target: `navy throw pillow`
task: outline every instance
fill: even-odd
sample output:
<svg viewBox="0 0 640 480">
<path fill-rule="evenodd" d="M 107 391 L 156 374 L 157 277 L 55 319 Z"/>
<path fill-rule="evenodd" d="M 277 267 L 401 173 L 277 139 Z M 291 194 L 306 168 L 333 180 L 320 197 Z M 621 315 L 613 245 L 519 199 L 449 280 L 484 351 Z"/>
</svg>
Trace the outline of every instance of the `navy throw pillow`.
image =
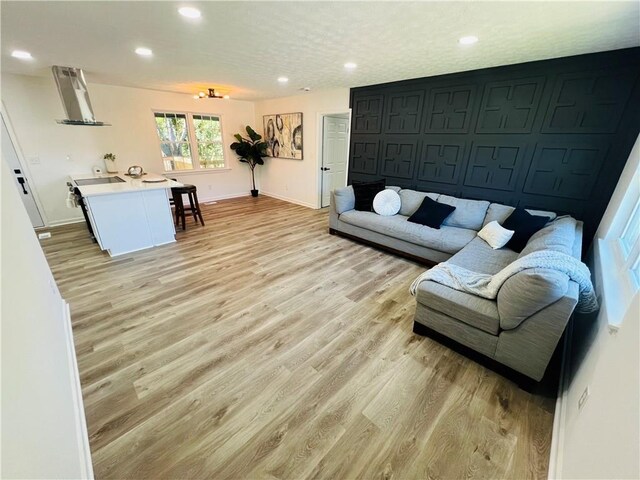
<svg viewBox="0 0 640 480">
<path fill-rule="evenodd" d="M 531 236 L 544 227 L 549 222 L 550 217 L 533 215 L 521 208 L 516 208 L 509 217 L 503 222 L 502 226 L 506 229 L 514 231 L 514 234 L 505 247 L 519 253 L 523 250 Z"/>
<path fill-rule="evenodd" d="M 427 196 L 423 200 L 420 206 L 413 215 L 408 218 L 409 222 L 420 224 L 436 229 L 439 229 L 444 220 L 456 209 L 456 207 L 442 203 L 438 203 Z"/>
<path fill-rule="evenodd" d="M 355 204 L 354 209 L 361 211 L 373 211 L 373 201 L 377 193 L 385 189 L 386 185 L 386 180 L 384 179 L 373 182 L 354 182 L 352 186 L 354 190 L 355 200 Z"/>
</svg>

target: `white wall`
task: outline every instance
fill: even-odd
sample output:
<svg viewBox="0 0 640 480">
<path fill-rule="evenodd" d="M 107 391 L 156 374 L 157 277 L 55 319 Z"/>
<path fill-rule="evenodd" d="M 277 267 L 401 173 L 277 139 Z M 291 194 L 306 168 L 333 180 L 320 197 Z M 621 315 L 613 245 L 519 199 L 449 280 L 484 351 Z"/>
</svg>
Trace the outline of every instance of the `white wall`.
<svg viewBox="0 0 640 480">
<path fill-rule="evenodd" d="M 320 208 L 320 160 L 318 156 L 319 128 L 318 113 L 341 113 L 349 111 L 349 89 L 342 88 L 313 93 L 307 93 L 295 96 L 259 101 L 255 105 L 255 121 L 254 128 L 264 134 L 263 123 L 263 115 L 299 112 L 303 112 L 303 160 L 298 160 L 271 158 L 265 159 L 265 166 L 257 168 L 260 188 L 262 193 L 313 208 Z"/>
<path fill-rule="evenodd" d="M 555 412 L 560 420 L 557 466 L 555 477 L 569 479 L 640 478 L 640 357 L 639 350 L 640 328 L 640 300 L 637 292 L 625 300 L 623 310 L 606 308 L 614 300 L 608 296 L 603 298 L 603 282 L 607 281 L 608 273 L 620 276 L 623 272 L 608 272 L 604 270 L 613 268 L 612 263 L 603 260 L 597 250 L 592 265 L 597 290 L 603 304 L 597 318 L 575 317 L 568 369 L 570 384 L 561 398 L 561 409 Z M 603 240 L 614 222 L 615 215 L 623 206 L 624 194 L 628 189 L 640 161 L 640 141 L 637 141 L 599 227 L 596 238 Z M 582 409 L 578 410 L 578 400 L 587 386 L 591 393 Z M 611 323 L 618 325 L 618 330 L 609 328 Z"/>
<path fill-rule="evenodd" d="M 2 174 L 1 291 L 2 296 L 1 317 L 1 398 L 2 414 L 1 439 L 1 478 L 86 478 L 92 476 L 88 440 L 67 305 L 61 297 L 17 191 L 6 163 L 1 161 Z"/>
<path fill-rule="evenodd" d="M 221 114 L 227 164 L 231 169 L 217 172 L 196 174 L 171 174 L 180 180 L 197 186 L 200 201 L 249 194 L 250 176 L 247 166 L 239 163 L 236 156 L 228 147 L 233 141 L 233 135 L 255 121 L 254 103 L 231 100 L 197 100 L 188 95 L 89 83 L 89 91 L 96 119 L 113 124 L 109 127 L 94 127 L 59 125 L 54 120 L 64 118 L 64 110 L 52 76 L 45 78 L 2 74 L 1 95 L 34 184 L 33 185 L 44 209 L 43 216 L 49 226 L 83 218 L 79 209 L 68 210 L 65 205 L 67 175 L 73 173 L 89 173 L 93 165 L 105 166 L 102 159 L 103 153 L 112 152 L 117 155 L 119 169 L 124 172 L 131 165 L 141 165 L 147 171 L 162 173 L 163 168 L 151 110 L 180 111 Z M 32 163 L 32 157 L 39 157 L 39 164 Z"/>
</svg>

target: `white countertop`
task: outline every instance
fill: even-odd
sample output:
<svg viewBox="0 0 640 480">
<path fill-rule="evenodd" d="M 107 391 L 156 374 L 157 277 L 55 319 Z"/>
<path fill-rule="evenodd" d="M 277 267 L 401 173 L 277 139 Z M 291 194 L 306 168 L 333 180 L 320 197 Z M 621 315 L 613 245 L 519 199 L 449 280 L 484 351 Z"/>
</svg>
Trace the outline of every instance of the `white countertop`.
<svg viewBox="0 0 640 480">
<path fill-rule="evenodd" d="M 164 189 L 183 186 L 183 184 L 166 178 L 160 175 L 149 173 L 139 178 L 133 178 L 126 175 L 122 172 L 98 175 L 92 174 L 85 174 L 69 175 L 71 181 L 80 191 L 83 196 L 105 195 L 131 192 Z M 101 178 L 117 176 L 125 182 L 100 184 L 96 185 L 76 185 L 74 181 L 80 179 Z M 159 182 L 146 182 L 143 180 L 160 180 L 164 179 L 167 181 Z"/>
</svg>

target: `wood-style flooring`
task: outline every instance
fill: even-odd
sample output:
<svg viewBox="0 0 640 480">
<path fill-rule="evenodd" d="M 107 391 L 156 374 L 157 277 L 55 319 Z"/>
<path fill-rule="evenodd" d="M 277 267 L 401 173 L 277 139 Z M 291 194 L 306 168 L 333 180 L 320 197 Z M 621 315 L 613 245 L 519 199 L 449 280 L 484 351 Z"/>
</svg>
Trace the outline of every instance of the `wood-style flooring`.
<svg viewBox="0 0 640 480">
<path fill-rule="evenodd" d="M 327 479 L 546 478 L 551 435 L 553 401 L 519 390 L 515 384 L 428 338 L 412 334 L 414 300 L 408 293 L 410 283 L 425 267 L 328 233 L 328 214 L 263 196 L 256 199 L 245 197 L 203 206 L 206 227 L 197 226 L 189 218 L 186 232 L 178 231 L 177 243 L 111 259 L 90 241 L 84 223 L 51 229 L 52 238 L 42 241 L 46 256 L 71 313 L 96 478 Z"/>
</svg>

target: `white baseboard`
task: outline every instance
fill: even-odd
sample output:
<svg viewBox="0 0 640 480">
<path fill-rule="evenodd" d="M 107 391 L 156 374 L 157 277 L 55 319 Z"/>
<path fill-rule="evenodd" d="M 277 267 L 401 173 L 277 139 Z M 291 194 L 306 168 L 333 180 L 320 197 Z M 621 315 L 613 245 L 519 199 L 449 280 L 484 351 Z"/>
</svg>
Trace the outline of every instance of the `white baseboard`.
<svg viewBox="0 0 640 480">
<path fill-rule="evenodd" d="M 251 192 L 239 192 L 241 193 L 236 193 L 224 195 L 205 196 L 199 195 L 199 203 L 204 203 L 209 202 L 229 199 L 242 197 L 249 196 Z"/>
<path fill-rule="evenodd" d="M 87 426 L 84 409 L 81 385 L 80 380 L 74 343 L 69 304 L 63 300 L 63 310 L 64 326 L 67 337 L 67 349 L 68 367 L 71 374 L 71 387 L 73 394 L 73 399 L 75 414 L 76 432 L 78 444 L 78 449 L 80 456 L 79 461 L 82 470 L 81 474 L 81 478 L 86 479 L 93 479 L 94 477 Z"/>
<path fill-rule="evenodd" d="M 554 480 L 559 479 L 561 474 L 563 461 L 563 448 L 565 436 L 565 431 L 567 404 L 567 394 L 571 367 L 570 362 L 573 324 L 571 321 L 567 328 L 565 339 L 562 352 L 561 371 L 555 408 L 548 472 L 548 480 Z"/>
<path fill-rule="evenodd" d="M 291 203 L 303 206 L 309 208 L 314 209 L 318 209 L 318 205 L 314 205 L 284 196 L 264 191 L 260 192 L 264 195 Z"/>
<path fill-rule="evenodd" d="M 65 225 L 69 224 L 80 223 L 85 221 L 83 217 L 80 217 L 76 218 L 72 218 L 56 221 L 50 222 L 44 227 L 39 227 L 39 230 L 46 228 L 48 228 Z"/>
</svg>

